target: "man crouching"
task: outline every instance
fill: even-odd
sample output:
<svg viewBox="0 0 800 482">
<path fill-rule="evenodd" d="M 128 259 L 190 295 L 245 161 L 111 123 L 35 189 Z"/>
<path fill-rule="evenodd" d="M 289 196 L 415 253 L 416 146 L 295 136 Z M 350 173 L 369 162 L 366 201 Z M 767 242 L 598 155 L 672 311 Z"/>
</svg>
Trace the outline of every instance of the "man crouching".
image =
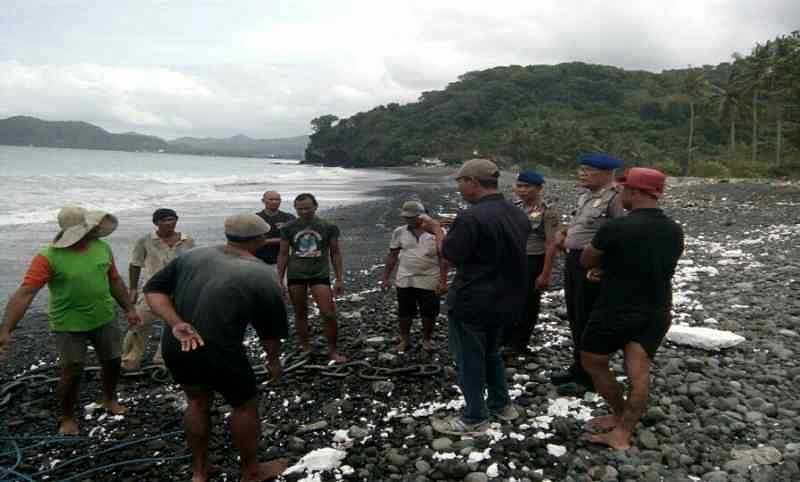
<svg viewBox="0 0 800 482">
<path fill-rule="evenodd" d="M 192 453 L 193 482 L 203 482 L 209 477 L 208 447 L 210 428 L 210 410 L 214 392 L 219 392 L 233 409 L 231 427 L 233 441 L 240 453 L 243 481 L 260 481 L 277 477 L 288 465 L 286 458 L 258 464 L 257 449 L 261 426 L 258 413 L 256 380 L 242 342 L 248 323 L 256 330 L 267 357 L 271 379 L 277 379 L 283 371 L 279 359 L 281 339 L 288 336 L 286 311 L 274 271 L 270 269 L 253 254 L 265 244 L 270 225 L 254 214 L 231 216 L 225 220 L 226 245 L 192 250 L 174 260 L 151 278 L 144 288 L 146 299 L 153 311 L 162 317 L 171 329 L 163 336 L 162 351 L 166 367 L 185 392 L 188 403 L 184 418 L 187 441 Z"/>
</svg>

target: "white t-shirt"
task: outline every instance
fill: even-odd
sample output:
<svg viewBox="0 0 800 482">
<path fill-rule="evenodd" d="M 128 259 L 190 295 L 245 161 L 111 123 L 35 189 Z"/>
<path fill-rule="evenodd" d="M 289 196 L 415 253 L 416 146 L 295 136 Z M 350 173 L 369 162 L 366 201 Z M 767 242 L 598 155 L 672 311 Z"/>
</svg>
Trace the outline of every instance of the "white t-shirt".
<svg viewBox="0 0 800 482">
<path fill-rule="evenodd" d="M 390 244 L 390 249 L 400 249 L 397 269 L 395 286 L 402 288 L 411 287 L 430 290 L 435 290 L 438 285 L 440 270 L 435 237 L 431 233 L 423 232 L 418 239 L 413 232 L 409 230 L 407 225 L 396 228 L 393 233 Z"/>
</svg>

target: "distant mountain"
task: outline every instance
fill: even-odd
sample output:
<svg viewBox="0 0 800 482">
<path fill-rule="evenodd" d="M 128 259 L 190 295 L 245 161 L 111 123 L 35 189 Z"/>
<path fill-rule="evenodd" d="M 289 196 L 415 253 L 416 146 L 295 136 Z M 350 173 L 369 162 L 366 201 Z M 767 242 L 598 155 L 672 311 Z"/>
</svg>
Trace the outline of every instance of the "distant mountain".
<svg viewBox="0 0 800 482">
<path fill-rule="evenodd" d="M 114 134 L 94 125 L 85 122 L 73 121 L 46 121 L 32 117 L 24 116 L 17 116 L 0 120 L 0 144 L 29 146 L 116 150 L 129 151 L 151 151 L 166 150 L 169 146 L 167 142 L 157 137 L 134 133 Z"/>
<path fill-rule="evenodd" d="M 158 137 L 131 132 L 118 134 L 109 132 L 97 126 L 85 122 L 75 121 L 47 121 L 27 116 L 16 116 L 0 120 L 0 145 L 12 145 L 50 147 L 181 153 L 185 154 L 303 159 L 309 137 L 305 136 L 275 139 L 253 139 L 243 135 L 239 135 L 224 139 L 187 137 L 166 141 Z"/>
<path fill-rule="evenodd" d="M 237 135 L 232 137 L 220 139 L 216 138 L 199 138 L 185 137 L 169 141 L 169 152 L 209 155 L 224 155 L 248 157 L 267 157 L 297 159 L 303 159 L 305 150 L 309 140 L 309 136 L 301 136 L 273 139 L 255 139 L 242 135 Z"/>
</svg>

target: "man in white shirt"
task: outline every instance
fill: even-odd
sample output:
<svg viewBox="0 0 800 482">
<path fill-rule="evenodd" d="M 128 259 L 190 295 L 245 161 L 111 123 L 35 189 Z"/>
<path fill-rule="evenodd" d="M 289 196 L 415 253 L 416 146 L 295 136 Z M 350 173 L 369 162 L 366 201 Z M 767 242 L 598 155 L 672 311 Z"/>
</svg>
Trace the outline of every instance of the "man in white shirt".
<svg viewBox="0 0 800 482">
<path fill-rule="evenodd" d="M 152 220 L 156 230 L 138 239 L 132 251 L 129 264 L 130 302 L 136 306 L 136 310 L 142 320 L 142 324 L 128 329 L 123 342 L 122 367 L 127 370 L 135 370 L 139 368 L 146 344 L 151 335 L 153 322 L 159 318 L 153 313 L 143 297 L 138 297 L 138 290 L 140 277 L 143 285 L 174 258 L 194 247 L 194 239 L 175 230 L 178 219 L 177 213 L 173 209 L 159 208 L 153 214 Z M 153 358 L 153 364 L 163 364 L 160 339 Z"/>
<path fill-rule="evenodd" d="M 447 263 L 439 254 L 435 237 L 420 228 L 419 216 L 425 213 L 425 208 L 419 201 L 408 201 L 403 204 L 400 215 L 407 222 L 393 231 L 381 287 L 386 291 L 392 286 L 392 274 L 396 271 L 395 284 L 398 303 L 398 318 L 400 329 L 400 341 L 396 350 L 404 353 L 410 346 L 410 329 L 413 318 L 419 313 L 422 320 L 423 348 L 428 351 L 433 350 L 432 337 L 434 325 L 440 309 L 439 295 L 447 291 Z"/>
</svg>

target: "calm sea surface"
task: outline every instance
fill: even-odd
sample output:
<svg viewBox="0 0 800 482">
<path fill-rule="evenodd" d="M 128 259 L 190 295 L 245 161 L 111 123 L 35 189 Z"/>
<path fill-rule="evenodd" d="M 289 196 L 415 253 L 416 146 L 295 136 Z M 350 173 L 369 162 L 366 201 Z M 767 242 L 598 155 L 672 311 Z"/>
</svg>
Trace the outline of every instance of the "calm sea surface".
<svg viewBox="0 0 800 482">
<path fill-rule="evenodd" d="M 178 230 L 191 234 L 202 245 L 223 242 L 222 223 L 224 217 L 233 213 L 254 212 L 262 208 L 261 195 L 267 188 L 281 191 L 284 202 L 282 209 L 293 212 L 291 201 L 296 194 L 307 191 L 316 194 L 322 208 L 366 201 L 368 192 L 401 178 L 400 174 L 384 171 L 332 168 L 304 165 L 295 160 L 238 158 L 70 149 L 0 146 L 0 192 L 4 193 L 0 207 L 0 307 L 5 305 L 9 294 L 18 284 L 32 256 L 55 235 L 58 230 L 55 217 L 60 206 L 71 204 L 110 211 L 121 220 L 118 229 L 107 239 L 113 248 L 120 271 L 126 273 L 129 252 L 135 239 L 152 229 L 150 218 L 152 211 L 159 207 L 171 207 L 180 214 Z M 37 305 L 45 298 L 41 293 Z"/>
</svg>

